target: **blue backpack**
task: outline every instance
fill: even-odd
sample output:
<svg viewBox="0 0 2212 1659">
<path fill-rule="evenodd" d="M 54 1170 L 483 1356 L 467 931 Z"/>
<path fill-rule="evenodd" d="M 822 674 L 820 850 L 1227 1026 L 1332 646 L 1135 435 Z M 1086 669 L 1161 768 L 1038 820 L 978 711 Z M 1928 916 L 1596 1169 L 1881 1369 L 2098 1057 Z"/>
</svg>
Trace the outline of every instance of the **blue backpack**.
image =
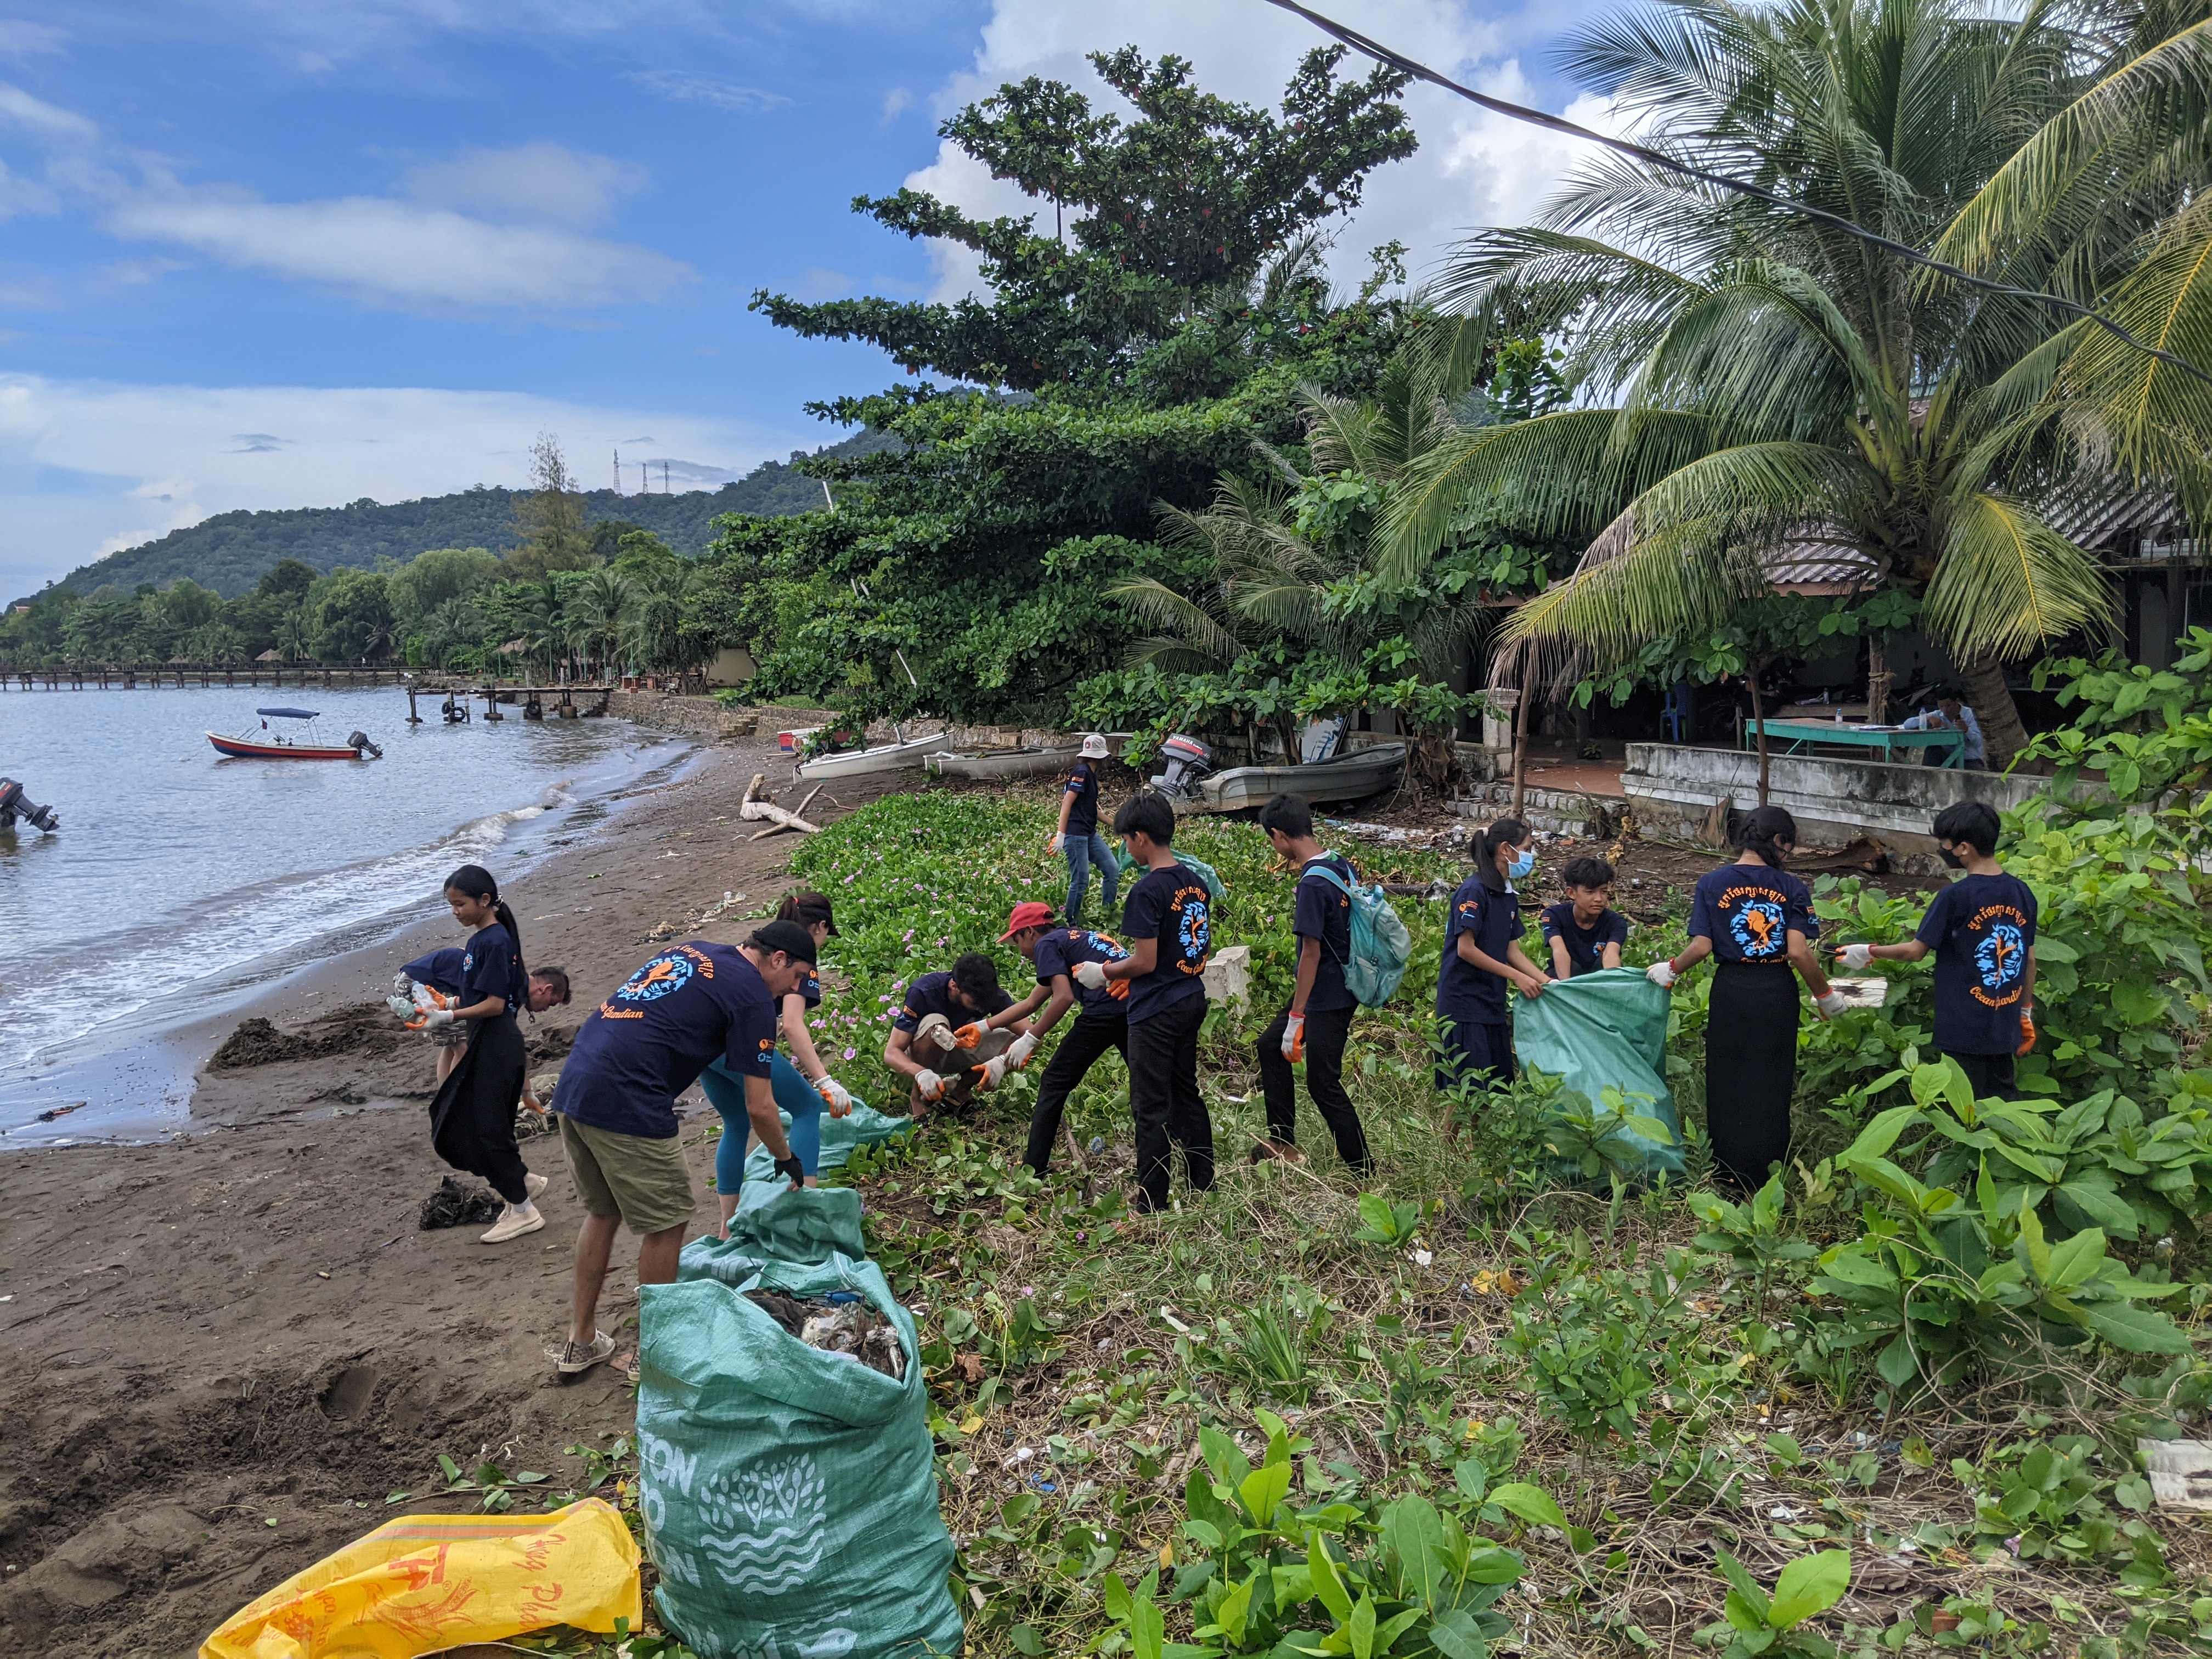
<svg viewBox="0 0 2212 1659">
<path fill-rule="evenodd" d="M 1364 888 L 1345 879 L 1325 865 L 1316 864 L 1303 873 L 1320 876 L 1346 895 L 1350 902 L 1349 928 L 1350 956 L 1343 965 L 1346 988 L 1363 1007 L 1377 1007 L 1389 1000 L 1401 985 L 1410 959 L 1412 942 L 1409 930 L 1390 904 L 1380 884 Z"/>
</svg>

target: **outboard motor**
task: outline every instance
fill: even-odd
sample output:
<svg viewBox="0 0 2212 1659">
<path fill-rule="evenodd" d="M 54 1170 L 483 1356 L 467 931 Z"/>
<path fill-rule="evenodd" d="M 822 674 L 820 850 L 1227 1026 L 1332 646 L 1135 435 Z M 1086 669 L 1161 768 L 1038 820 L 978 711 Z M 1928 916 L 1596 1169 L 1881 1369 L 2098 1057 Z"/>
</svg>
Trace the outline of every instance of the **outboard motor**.
<svg viewBox="0 0 2212 1659">
<path fill-rule="evenodd" d="M 370 757 L 381 758 L 383 750 L 373 743 L 364 732 L 357 730 L 349 734 L 347 744 L 358 753 L 365 750 Z"/>
<path fill-rule="evenodd" d="M 1163 771 L 1149 780 L 1153 787 L 1170 797 L 1188 798 L 1194 794 L 1198 781 L 1212 769 L 1210 747 L 1187 735 L 1176 734 L 1164 740 L 1159 751 Z"/>
<path fill-rule="evenodd" d="M 0 830 L 12 830 L 17 819 L 21 818 L 43 832 L 51 833 L 58 830 L 58 816 L 52 807 L 37 805 L 27 798 L 21 784 L 10 779 L 0 776 Z"/>
</svg>

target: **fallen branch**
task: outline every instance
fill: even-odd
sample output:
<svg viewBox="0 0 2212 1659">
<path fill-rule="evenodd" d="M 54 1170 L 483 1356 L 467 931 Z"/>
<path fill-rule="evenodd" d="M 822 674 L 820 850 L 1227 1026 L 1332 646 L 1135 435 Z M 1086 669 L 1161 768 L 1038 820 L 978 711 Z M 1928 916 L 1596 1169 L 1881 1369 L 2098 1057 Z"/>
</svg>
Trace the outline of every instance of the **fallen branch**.
<svg viewBox="0 0 2212 1659">
<path fill-rule="evenodd" d="M 788 829 L 810 833 L 818 833 L 820 828 L 796 812 L 777 805 L 769 799 L 763 787 L 764 774 L 755 774 L 740 804 L 739 817 L 744 820 L 770 820 L 770 827 L 755 834 L 750 839 L 756 842 Z M 819 786 L 801 802 L 802 810 L 819 790 Z"/>
</svg>

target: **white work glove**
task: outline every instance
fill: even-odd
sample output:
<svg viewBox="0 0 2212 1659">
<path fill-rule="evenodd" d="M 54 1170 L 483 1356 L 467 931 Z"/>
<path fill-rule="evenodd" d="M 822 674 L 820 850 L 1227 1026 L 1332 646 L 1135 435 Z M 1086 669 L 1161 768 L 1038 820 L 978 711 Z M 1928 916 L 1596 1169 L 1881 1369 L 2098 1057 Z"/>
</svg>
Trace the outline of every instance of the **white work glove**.
<svg viewBox="0 0 2212 1659">
<path fill-rule="evenodd" d="M 1065 842 L 1065 833 L 1055 831 L 1048 839 L 1048 852 L 1051 854 L 1058 854 L 1062 851 Z"/>
<path fill-rule="evenodd" d="M 1815 1007 L 1823 1020 L 1832 1020 L 1847 1009 L 1849 1002 L 1844 993 L 1832 989 L 1828 994 L 1815 999 Z"/>
<path fill-rule="evenodd" d="M 957 1034 L 948 1023 L 933 1028 L 929 1035 L 933 1044 L 949 1054 L 959 1046 Z"/>
<path fill-rule="evenodd" d="M 1872 960 L 1872 945 L 1866 943 L 1855 943 L 1844 946 L 1838 954 L 1837 959 L 1844 967 L 1853 971 L 1863 971 L 1869 967 Z"/>
<path fill-rule="evenodd" d="M 1650 965 L 1646 970 L 1646 980 L 1662 989 L 1671 989 L 1678 977 L 1670 960 L 1663 959 Z"/>
<path fill-rule="evenodd" d="M 850 1114 L 854 1103 L 849 1091 L 832 1077 L 826 1074 L 815 1081 L 814 1087 L 822 1097 L 834 1116 L 842 1117 Z"/>
<path fill-rule="evenodd" d="M 411 996 L 404 994 L 396 994 L 386 999 L 386 1006 L 396 1016 L 404 1021 L 412 1021 L 419 1011 Z"/>
<path fill-rule="evenodd" d="M 917 1091 L 924 1100 L 933 1102 L 941 1098 L 945 1090 L 945 1080 L 934 1072 L 925 1068 L 917 1073 L 915 1079 Z"/>
<path fill-rule="evenodd" d="M 409 974 L 403 970 L 395 975 L 392 982 L 392 988 L 397 997 L 406 999 L 411 1003 L 415 983 Z"/>
<path fill-rule="evenodd" d="M 1026 1032 L 1018 1036 L 1007 1049 L 1005 1057 L 1013 1069 L 1019 1070 L 1024 1067 L 1038 1046 L 1038 1040 L 1035 1034 Z"/>
<path fill-rule="evenodd" d="M 1101 990 L 1106 988 L 1108 981 L 1103 964 L 1094 962 L 1086 962 L 1075 965 L 1073 975 L 1078 983 L 1091 990 Z"/>
<path fill-rule="evenodd" d="M 982 1081 L 980 1086 L 986 1091 L 995 1089 L 1003 1081 L 1009 1062 L 1009 1055 L 1003 1054 L 987 1061 L 981 1066 Z"/>
<path fill-rule="evenodd" d="M 1286 1017 L 1285 1028 L 1279 1046 L 1284 1059 L 1295 1063 L 1304 1058 L 1304 1030 L 1305 1020 L 1304 1016 L 1291 1014 Z"/>
<path fill-rule="evenodd" d="M 419 1029 L 432 1029 L 453 1024 L 454 1012 L 449 1008 L 430 1008 L 421 1011 L 419 1017 Z"/>
</svg>

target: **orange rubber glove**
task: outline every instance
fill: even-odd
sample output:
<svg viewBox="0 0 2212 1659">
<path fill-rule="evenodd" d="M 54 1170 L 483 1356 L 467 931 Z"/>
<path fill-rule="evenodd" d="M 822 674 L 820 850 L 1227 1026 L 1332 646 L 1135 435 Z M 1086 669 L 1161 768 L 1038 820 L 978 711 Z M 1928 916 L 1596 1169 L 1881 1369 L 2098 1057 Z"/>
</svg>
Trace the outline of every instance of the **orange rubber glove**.
<svg viewBox="0 0 2212 1659">
<path fill-rule="evenodd" d="M 1291 1013 L 1286 1018 L 1279 1050 L 1286 1060 L 1295 1065 L 1304 1059 L 1304 1017 Z"/>
<path fill-rule="evenodd" d="M 2015 1055 L 2026 1055 L 2034 1049 L 2038 1036 L 2037 1029 L 2033 1022 L 2032 1007 L 2023 1009 L 2021 1018 L 2021 1041 L 2015 1051 Z"/>
<path fill-rule="evenodd" d="M 981 1023 L 970 1023 L 958 1029 L 953 1035 L 955 1047 L 963 1049 L 971 1049 L 977 1046 L 984 1035 L 985 1028 Z"/>
</svg>

